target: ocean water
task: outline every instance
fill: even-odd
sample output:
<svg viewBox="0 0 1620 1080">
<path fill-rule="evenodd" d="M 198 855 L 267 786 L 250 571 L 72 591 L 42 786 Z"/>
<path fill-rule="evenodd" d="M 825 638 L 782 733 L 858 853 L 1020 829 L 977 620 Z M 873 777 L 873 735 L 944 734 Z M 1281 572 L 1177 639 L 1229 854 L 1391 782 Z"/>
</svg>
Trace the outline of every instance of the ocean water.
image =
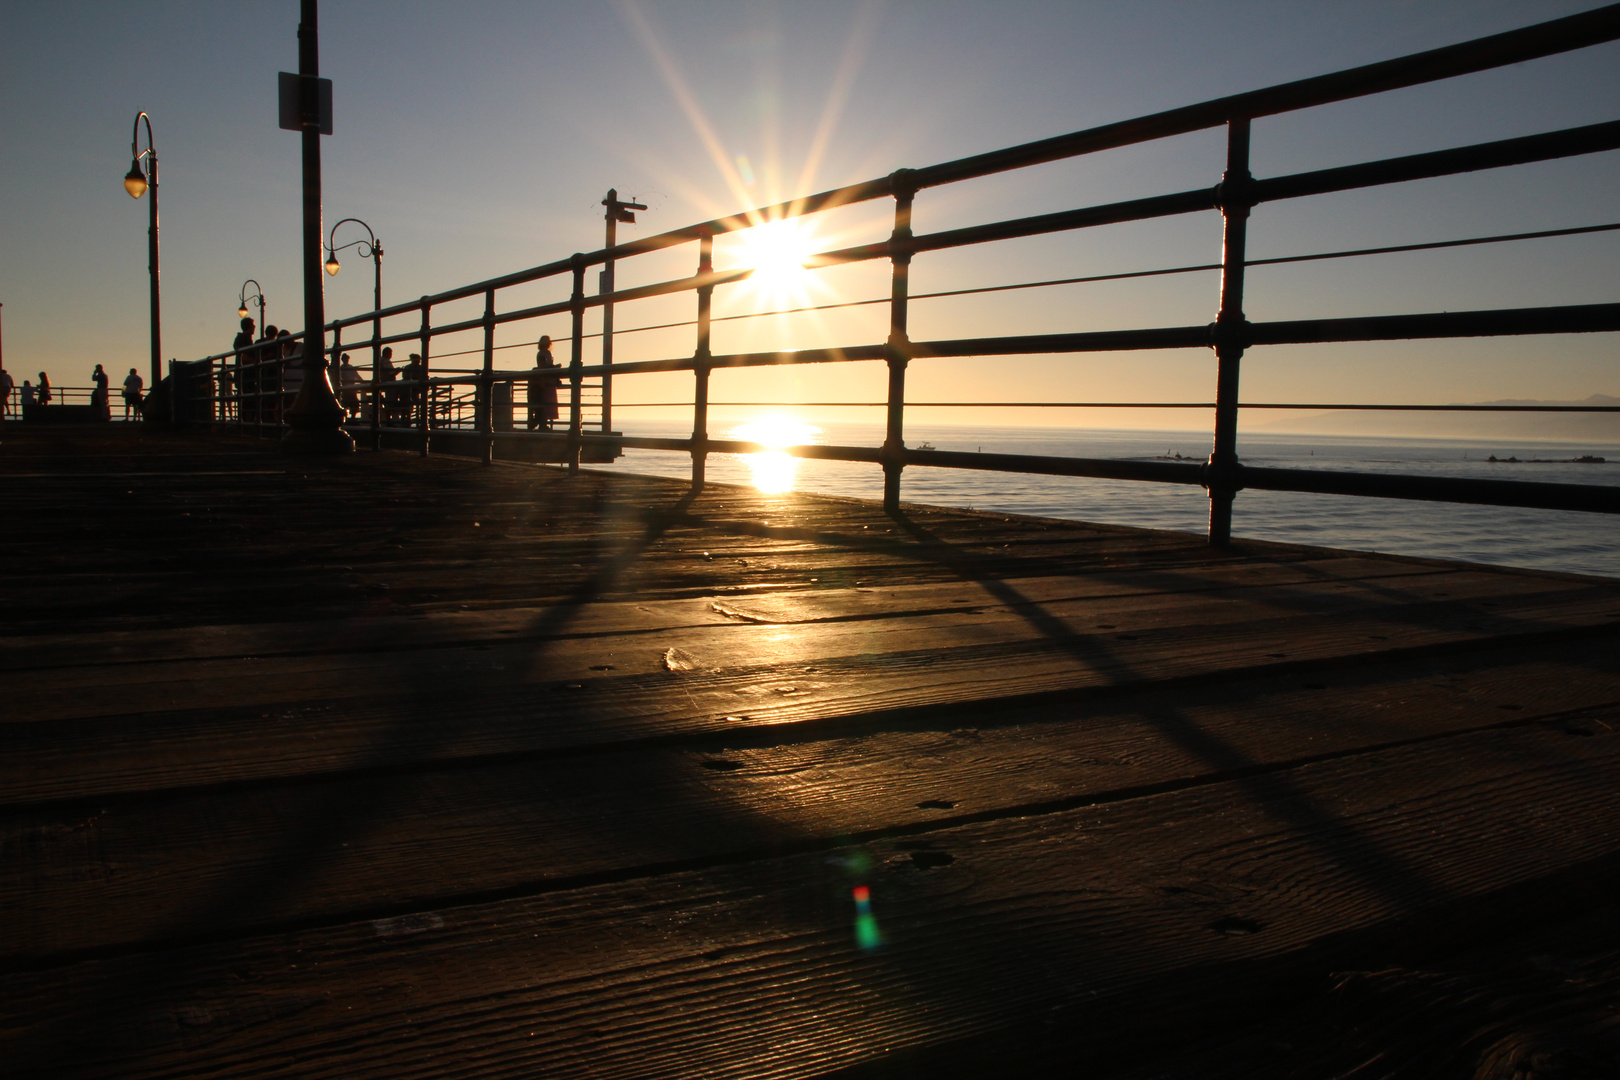
<svg viewBox="0 0 1620 1080">
<path fill-rule="evenodd" d="M 1612 515 L 1244 490 L 1235 502 L 1233 532 L 1241 537 L 1614 577 L 1620 577 L 1620 523 Z M 1251 465 L 1620 486 L 1620 445 L 1608 444 L 1256 434 L 1240 437 L 1239 457 Z M 911 467 L 903 474 L 902 500 L 909 502 L 1200 533 L 1207 529 L 1208 500 L 1201 488 L 1178 485 Z M 1206 459 L 1210 449 L 1207 432 L 946 426 L 908 426 L 907 445 L 931 442 L 936 449 L 1143 460 Z M 707 470 L 712 481 L 876 499 L 882 495 L 882 472 L 874 465 L 786 458 L 782 455 L 713 455 Z M 830 424 L 798 430 L 795 442 L 877 446 L 883 433 L 877 424 Z M 679 478 L 691 475 L 687 455 L 631 449 L 613 468 Z M 679 423 L 627 420 L 615 426 L 629 434 L 683 438 L 691 429 Z M 716 424 L 714 437 L 765 439 L 763 435 Z M 1602 464 L 1570 461 L 1588 455 L 1606 458 Z"/>
</svg>

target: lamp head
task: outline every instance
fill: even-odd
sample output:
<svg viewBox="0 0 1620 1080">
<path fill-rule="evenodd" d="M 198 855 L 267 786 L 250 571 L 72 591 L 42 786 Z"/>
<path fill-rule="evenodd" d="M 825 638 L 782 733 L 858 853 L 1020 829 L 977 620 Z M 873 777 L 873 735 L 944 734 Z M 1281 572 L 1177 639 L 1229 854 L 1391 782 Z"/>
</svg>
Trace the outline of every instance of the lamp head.
<svg viewBox="0 0 1620 1080">
<path fill-rule="evenodd" d="M 336 276 L 339 272 L 341 268 L 340 264 L 333 251 L 324 265 L 325 272 L 330 276 Z"/>
<path fill-rule="evenodd" d="M 248 309 L 244 300 L 238 310 L 239 317 L 245 319 L 248 315 Z"/>
<path fill-rule="evenodd" d="M 132 162 L 131 169 L 124 179 L 124 186 L 132 198 L 140 198 L 146 191 L 148 187 L 148 181 L 141 169 L 139 160 L 135 158 Z"/>
</svg>

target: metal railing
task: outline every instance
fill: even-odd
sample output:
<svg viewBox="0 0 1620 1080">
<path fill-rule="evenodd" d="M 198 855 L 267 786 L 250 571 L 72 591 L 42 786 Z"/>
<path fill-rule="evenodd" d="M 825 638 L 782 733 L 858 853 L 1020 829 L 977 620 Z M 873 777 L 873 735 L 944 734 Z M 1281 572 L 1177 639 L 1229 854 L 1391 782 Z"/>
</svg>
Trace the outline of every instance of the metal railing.
<svg viewBox="0 0 1620 1080">
<path fill-rule="evenodd" d="M 63 386 L 51 385 L 51 401 L 44 405 L 36 403 L 29 407 L 34 410 L 53 410 L 65 406 L 83 410 L 90 409 L 97 405 L 96 390 L 95 386 Z M 115 386 L 109 389 L 108 397 L 98 418 L 119 421 L 126 419 L 123 399 L 120 388 Z M 13 419 L 21 419 L 23 415 L 23 389 L 16 385 L 7 397 L 4 404 L 4 416 Z M 138 412 L 128 419 L 139 419 Z"/>
<path fill-rule="evenodd" d="M 1241 408 L 1492 411 L 1492 406 L 1248 403 L 1239 397 L 1241 359 L 1248 350 L 1271 345 L 1620 331 L 1620 303 L 1253 322 L 1244 317 L 1245 270 L 1252 266 L 1511 242 L 1620 229 L 1619 223 L 1252 260 L 1246 254 L 1250 209 L 1265 203 L 1620 149 L 1620 120 L 1278 177 L 1254 178 L 1249 171 L 1252 120 L 1580 49 L 1620 38 L 1620 3 L 1508 33 L 882 177 L 617 245 L 333 322 L 331 356 L 341 355 L 343 331 L 365 326 L 373 358 L 371 378 L 354 392 L 369 403 L 359 409 L 378 446 L 382 431 L 414 432 L 424 454 L 440 427 L 474 431 L 488 460 L 497 437 L 560 441 L 563 460 L 577 470 L 583 448 L 645 448 L 690 453 L 694 491 L 702 488 L 708 454 L 760 452 L 761 444 L 709 437 L 711 375 L 722 369 L 825 363 L 883 363 L 888 391 L 882 403 L 828 402 L 884 408 L 886 434 L 881 446 L 804 445 L 782 449 L 795 456 L 872 463 L 884 469 L 884 505 L 898 507 L 903 469 L 920 466 L 1201 485 L 1210 492 L 1210 542 L 1229 541 L 1233 498 L 1243 488 L 1618 513 L 1620 488 L 1244 466 L 1235 449 Z M 1189 407 L 1213 409 L 1213 451 L 1202 464 L 940 451 L 905 446 L 907 366 L 933 359 L 1210 348 L 1216 356 L 1213 402 L 911 402 L 910 406 Z M 885 240 L 818 253 L 806 262 L 811 269 L 887 261 L 889 296 L 786 310 L 795 311 L 887 304 L 888 336 L 835 348 L 719 353 L 711 349 L 714 292 L 749 279 L 751 268 L 715 269 L 715 239 L 769 222 L 813 215 L 875 200 L 893 200 L 892 228 Z M 1211 128 L 1225 128 L 1227 152 L 1218 184 L 1201 188 L 921 234 L 911 228 L 914 201 L 931 188 Z M 913 300 L 1215 270 L 1222 275 L 1213 321 L 1175 326 L 947 340 L 913 340 L 908 333 L 908 307 Z M 1208 211 L 1224 220 L 1221 260 L 1197 265 L 912 294 L 909 265 L 920 255 L 975 245 Z M 567 430 L 530 434 L 500 431 L 499 407 L 512 410 L 534 372 L 497 371 L 494 360 L 497 329 L 567 318 L 568 363 L 554 373 Z M 695 297 L 695 317 L 619 329 L 617 335 L 694 326 L 696 348 L 679 356 L 617 363 L 586 363 L 586 312 L 685 293 Z M 692 435 L 678 439 L 629 436 L 612 431 L 613 380 L 668 371 L 692 373 Z M 277 424 L 285 388 L 268 389 L 272 367 L 244 350 L 206 358 L 210 373 L 222 364 L 235 389 L 218 395 L 226 423 Z M 585 271 L 689 244 L 697 248 L 693 275 L 587 296 Z M 384 383 L 380 350 L 399 343 L 421 355 L 421 378 Z M 446 338 L 477 344 L 444 355 L 481 355 L 478 369 L 432 370 L 431 347 Z M 567 285 L 565 297 L 501 309 L 496 301 L 518 287 L 549 282 Z M 435 314 L 447 306 L 482 299 L 482 315 L 435 323 Z M 404 320 L 410 328 L 385 334 L 382 325 Z M 1558 411 L 1550 407 L 1512 406 L 1514 411 Z M 1602 407 L 1566 407 L 1567 411 L 1616 411 Z"/>
</svg>

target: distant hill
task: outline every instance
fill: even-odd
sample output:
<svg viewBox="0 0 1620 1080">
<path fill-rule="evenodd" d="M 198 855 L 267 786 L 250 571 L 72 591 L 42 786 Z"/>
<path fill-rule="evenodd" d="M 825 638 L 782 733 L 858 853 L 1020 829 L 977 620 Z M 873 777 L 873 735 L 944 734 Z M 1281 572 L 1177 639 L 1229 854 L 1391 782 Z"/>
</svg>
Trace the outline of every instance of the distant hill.
<svg viewBox="0 0 1620 1080">
<path fill-rule="evenodd" d="M 1256 412 L 1247 412 L 1244 427 L 1259 431 L 1368 436 L 1498 438 L 1620 443 L 1620 413 L 1563 413 L 1559 414 L 1336 411 L 1292 414 L 1273 421 L 1256 421 Z M 1594 394 L 1581 401 L 1553 401 L 1510 399 L 1470 403 L 1482 405 L 1591 406 L 1620 407 L 1620 397 Z"/>
</svg>

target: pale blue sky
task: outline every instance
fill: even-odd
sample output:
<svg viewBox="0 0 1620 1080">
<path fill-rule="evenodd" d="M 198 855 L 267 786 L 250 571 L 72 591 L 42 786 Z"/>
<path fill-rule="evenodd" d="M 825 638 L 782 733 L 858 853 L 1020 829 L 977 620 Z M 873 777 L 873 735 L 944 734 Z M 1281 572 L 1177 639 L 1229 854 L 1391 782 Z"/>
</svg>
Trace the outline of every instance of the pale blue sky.
<svg viewBox="0 0 1620 1080">
<path fill-rule="evenodd" d="M 740 208 L 653 53 L 666 57 L 727 156 L 747 156 L 761 202 L 1513 28 L 1595 6 L 1586 0 L 1471 0 L 1467 2 L 797 3 L 326 3 L 322 3 L 322 74 L 335 80 L 336 133 L 324 143 L 327 221 L 364 217 L 386 246 L 385 301 L 395 302 L 601 246 L 600 197 L 610 185 L 652 204 L 631 237 Z M 7 166 L 0 178 L 0 279 L 6 367 L 81 385 L 95 362 L 147 370 L 145 207 L 122 192 L 131 118 L 151 112 L 162 166 L 165 355 L 188 359 L 229 346 L 241 281 L 256 277 L 270 298 L 269 321 L 299 326 L 298 137 L 276 129 L 275 72 L 296 69 L 297 2 L 20 3 L 0 2 L 0 97 Z M 1260 176 L 1614 119 L 1620 114 L 1620 47 L 1610 46 L 1256 124 L 1253 165 Z M 1614 154 L 1259 208 L 1252 228 L 1253 256 L 1620 221 L 1620 156 Z M 1600 236 L 1253 273 L 1248 313 L 1257 319 L 1615 300 L 1620 238 Z M 1246 361 L 1246 398 L 1443 401 L 1620 393 L 1613 334 L 1577 338 L 1261 350 Z M 919 230 L 1211 184 L 1220 178 L 1221 137 L 1209 133 L 920 195 Z M 1220 227 L 1214 214 L 918 258 L 917 290 L 1215 260 Z M 1217 282 L 1208 274 L 1128 286 L 1083 287 L 916 306 L 914 337 L 1208 322 Z M 915 364 L 915 397 L 1208 398 L 1214 377 L 1208 354 Z M 879 369 L 728 375 L 715 396 L 876 397 Z M 850 343 L 881 338 L 880 313 L 865 309 L 800 331 L 800 342 Z M 369 307 L 370 269 L 351 256 L 328 288 L 328 316 Z M 626 337 L 619 358 L 690 352 L 689 334 Z M 873 274 L 848 273 L 845 288 L 865 296 L 884 290 Z M 691 272 L 685 248 L 642 275 Z M 718 346 L 755 341 L 734 323 Z M 824 154 L 807 168 L 819 129 L 830 133 Z M 683 393 L 673 380 L 647 396 Z"/>
</svg>

